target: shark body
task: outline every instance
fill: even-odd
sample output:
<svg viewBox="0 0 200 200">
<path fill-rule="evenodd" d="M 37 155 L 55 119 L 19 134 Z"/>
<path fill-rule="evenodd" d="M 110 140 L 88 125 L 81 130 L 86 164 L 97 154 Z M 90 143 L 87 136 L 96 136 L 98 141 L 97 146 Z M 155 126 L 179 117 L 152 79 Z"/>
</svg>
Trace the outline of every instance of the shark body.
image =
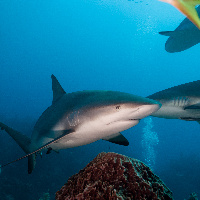
<svg viewBox="0 0 200 200">
<path fill-rule="evenodd" d="M 200 122 L 200 80 L 192 82 L 191 82 L 176 86 L 160 91 L 149 96 L 147 98 L 153 99 L 160 102 L 162 106 L 159 110 L 152 114 L 152 116 L 171 119 L 179 119 L 189 121 L 195 121 Z"/>
<path fill-rule="evenodd" d="M 33 130 L 31 139 L 9 127 L 2 123 L 0 123 L 0 128 L 5 131 L 14 139 L 27 155 L 4 165 L 2 167 L 28 156 L 28 173 L 32 172 L 35 166 L 36 161 L 36 153 L 46 148 L 48 153 L 52 150 L 57 150 L 75 147 L 88 144 L 96 141 L 102 139 L 118 144 L 127 146 L 129 144 L 127 140 L 120 132 L 132 127 L 139 123 L 139 120 L 151 114 L 160 108 L 160 104 L 153 100 L 121 92 L 109 91 L 83 91 L 70 93 L 66 93 L 61 86 L 54 75 L 52 75 L 52 82 L 53 98 L 52 105 L 45 110 L 36 123 Z"/>
<path fill-rule="evenodd" d="M 165 50 L 170 53 L 180 52 L 192 47 L 200 42 L 200 30 L 187 18 L 186 17 L 174 31 L 165 31 L 159 32 L 159 34 L 167 36 L 169 36 L 169 37 L 165 44 Z M 200 13 L 200 7 L 199 5 L 196 9 L 198 13 L 199 15 Z"/>
</svg>

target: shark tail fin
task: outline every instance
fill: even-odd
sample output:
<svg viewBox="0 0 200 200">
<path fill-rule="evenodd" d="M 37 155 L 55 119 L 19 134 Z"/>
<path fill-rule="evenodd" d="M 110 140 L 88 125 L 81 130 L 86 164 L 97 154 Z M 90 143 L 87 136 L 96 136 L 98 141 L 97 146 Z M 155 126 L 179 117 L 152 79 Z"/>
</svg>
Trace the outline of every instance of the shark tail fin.
<svg viewBox="0 0 200 200">
<path fill-rule="evenodd" d="M 186 1 L 180 0 L 159 0 L 167 3 L 168 3 L 175 7 L 181 12 L 185 15 L 186 15 L 189 20 L 194 23 L 197 27 L 198 28 L 200 29 L 200 20 L 197 12 L 195 7 L 196 5 L 200 5 L 200 0 L 184 0 Z"/>
<path fill-rule="evenodd" d="M 67 130 L 60 136 L 49 142 L 37 149 L 31 152 L 30 152 L 23 156 L 17 159 L 3 165 L 0 165 L 0 170 L 1 172 L 1 168 L 2 168 L 13 163 L 23 159 L 27 157 L 28 157 L 28 162 L 29 166 L 28 171 L 29 175 L 31 173 L 35 166 L 36 160 L 35 162 L 36 157 L 36 153 L 46 148 L 50 145 L 56 142 L 57 142 L 62 139 L 67 135 L 75 131 L 72 129 L 68 129 L 70 130 Z"/>
<path fill-rule="evenodd" d="M 31 143 L 31 139 L 19 132 L 15 130 L 0 122 L 0 128 L 1 130 L 5 130 L 16 142 L 26 154 L 30 153 L 31 151 L 31 146 L 30 148 Z M 35 153 L 34 155 L 30 155 L 28 158 L 28 173 L 31 173 L 35 166 L 36 162 L 36 158 Z"/>
</svg>

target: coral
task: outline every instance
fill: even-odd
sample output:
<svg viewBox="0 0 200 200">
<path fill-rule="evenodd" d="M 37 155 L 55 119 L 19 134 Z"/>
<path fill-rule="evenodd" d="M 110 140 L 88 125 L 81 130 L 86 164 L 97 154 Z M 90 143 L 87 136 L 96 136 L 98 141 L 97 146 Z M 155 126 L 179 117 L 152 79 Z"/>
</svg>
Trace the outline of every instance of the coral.
<svg viewBox="0 0 200 200">
<path fill-rule="evenodd" d="M 113 153 L 108 153 L 102 152 L 82 170 L 77 174 L 73 175 L 63 187 L 56 194 L 56 200 L 86 200 L 84 199 L 91 200 L 93 199 L 98 200 L 125 200 L 123 199 L 132 200 L 154 200 L 158 199 L 163 200 L 169 200 L 173 199 L 171 191 L 169 190 L 159 178 L 159 177 L 153 174 L 150 168 L 138 160 L 127 157 L 119 154 Z"/>
</svg>

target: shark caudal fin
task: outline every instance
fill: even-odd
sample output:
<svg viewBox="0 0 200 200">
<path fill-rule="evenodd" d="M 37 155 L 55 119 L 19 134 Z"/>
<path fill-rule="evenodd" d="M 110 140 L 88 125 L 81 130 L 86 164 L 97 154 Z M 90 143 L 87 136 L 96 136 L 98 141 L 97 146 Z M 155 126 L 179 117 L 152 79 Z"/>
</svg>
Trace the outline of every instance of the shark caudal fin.
<svg viewBox="0 0 200 200">
<path fill-rule="evenodd" d="M 62 139 L 67 135 L 74 132 L 74 130 L 70 129 L 68 130 L 67 130 L 60 136 L 47 143 L 34 151 L 31 152 L 26 155 L 19 158 L 3 165 L 0 165 L 0 170 L 1 172 L 1 168 L 11 164 L 12 163 L 16 162 L 23 159 L 27 157 L 29 158 L 28 162 L 29 166 L 28 173 L 30 174 L 34 168 L 35 167 L 35 163 L 36 153 L 46 148 L 52 144 L 57 142 Z M 53 149 L 51 147 L 49 148 L 47 153 Z"/>
<path fill-rule="evenodd" d="M 159 0 L 167 3 L 168 3 L 174 6 L 175 7 L 181 12 L 192 22 L 200 29 L 200 19 L 197 12 L 195 7 L 196 5 L 200 5 L 200 0 Z"/>
<path fill-rule="evenodd" d="M 1 130 L 5 130 L 16 142 L 22 149 L 26 154 L 30 153 L 31 151 L 31 146 L 30 148 L 31 143 L 31 139 L 17 131 L 0 122 L 0 128 Z M 35 154 L 28 156 L 28 173 L 30 174 L 34 168 L 36 163 Z"/>
</svg>

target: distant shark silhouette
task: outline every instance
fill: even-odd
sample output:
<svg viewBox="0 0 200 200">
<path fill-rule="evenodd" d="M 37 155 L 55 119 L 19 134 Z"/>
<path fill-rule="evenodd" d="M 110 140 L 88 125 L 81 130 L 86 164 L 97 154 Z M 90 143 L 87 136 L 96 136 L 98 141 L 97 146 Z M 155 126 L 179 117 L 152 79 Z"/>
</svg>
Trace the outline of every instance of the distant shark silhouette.
<svg viewBox="0 0 200 200">
<path fill-rule="evenodd" d="M 165 44 L 165 50 L 170 53 L 180 52 L 185 50 L 199 43 L 200 41 L 200 30 L 188 19 L 186 17 L 174 31 L 165 31 L 159 32 L 159 34 L 167 36 L 169 36 L 169 37 Z M 196 10 L 197 10 L 198 14 L 200 14 L 200 6 L 198 6 Z"/>
<path fill-rule="evenodd" d="M 186 15 L 186 16 L 192 23 L 196 25 L 199 30 L 200 28 L 200 20 L 197 12 L 195 8 L 196 5 L 200 5 L 200 0 L 159 0 L 170 4 L 176 8 L 185 15 Z"/>
<path fill-rule="evenodd" d="M 126 93 L 111 91 L 83 91 L 70 93 L 66 93 L 61 86 L 54 75 L 51 75 L 52 79 L 53 101 L 51 106 L 46 109 L 35 124 L 31 139 L 15 130 L 0 122 L 0 128 L 8 133 L 17 143 L 27 155 L 24 156 L 16 160 L 1 166 L 2 167 L 26 157 L 28 157 L 28 173 L 30 174 L 34 169 L 36 161 L 36 153 L 46 148 L 48 154 L 52 150 L 57 150 L 76 147 L 94 142 L 101 139 L 114 143 L 127 146 L 129 143 L 125 137 L 120 132 L 132 127 L 139 123 L 139 120 L 151 114 L 160 108 L 160 104 L 156 101 Z"/>
<path fill-rule="evenodd" d="M 162 107 L 156 112 L 152 114 L 152 116 L 171 119 L 179 119 L 189 121 L 196 121 L 200 124 L 200 80 L 192 82 L 191 82 L 172 87 L 158 92 L 151 95 L 146 98 L 148 98 L 158 101 L 162 104 Z"/>
</svg>

